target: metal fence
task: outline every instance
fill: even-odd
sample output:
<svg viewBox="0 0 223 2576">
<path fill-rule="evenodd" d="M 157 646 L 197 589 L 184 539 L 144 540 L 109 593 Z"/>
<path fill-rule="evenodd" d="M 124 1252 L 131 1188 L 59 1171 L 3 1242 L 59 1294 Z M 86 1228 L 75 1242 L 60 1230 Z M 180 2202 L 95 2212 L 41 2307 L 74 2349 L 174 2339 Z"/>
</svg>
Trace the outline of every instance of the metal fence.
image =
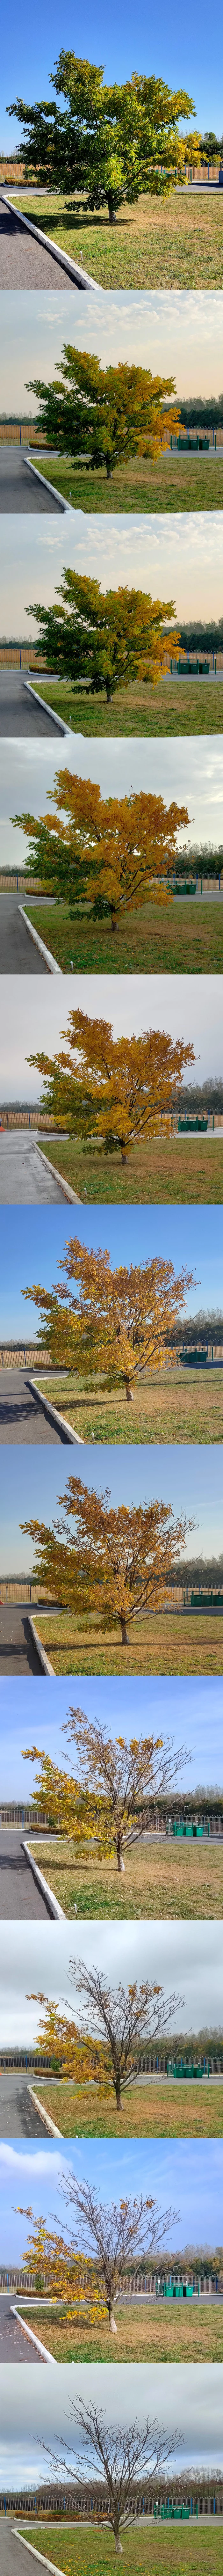
<svg viewBox="0 0 223 2576">
<path fill-rule="evenodd" d="M 103 2490 L 88 2489 L 80 2491 L 75 2487 L 60 2490 L 52 2486 L 34 2490 L 2 2491 L 0 2495 L 0 2513 L 41 2520 L 45 2516 L 53 2520 L 66 2518 L 67 2520 L 97 2522 L 101 2519 L 108 2524 L 111 2518 L 109 2501 Z M 210 2519 L 223 2516 L 223 2488 L 219 2485 L 209 2493 L 198 2490 L 194 2484 L 193 2492 L 185 2488 L 183 2493 L 175 2488 L 168 2492 L 168 2504 L 171 2510 L 178 2502 L 191 2511 L 191 2516 Z M 141 2519 L 144 2514 L 152 2521 L 162 2515 L 163 2503 L 167 2501 L 166 2491 L 154 2492 L 154 2486 L 148 2491 L 145 2482 L 144 2493 L 130 2496 L 127 2508 L 127 2516 L 129 2520 Z"/>
<path fill-rule="evenodd" d="M 0 1368 L 5 1368 L 9 1370 L 15 1367 L 21 1368 L 38 1366 L 39 1370 L 46 1364 L 50 1365 L 50 1355 L 48 1350 L 44 1347 L 43 1349 L 35 1345 L 23 1347 L 20 1345 L 14 1347 L 6 1346 L 0 1346 Z"/>
</svg>

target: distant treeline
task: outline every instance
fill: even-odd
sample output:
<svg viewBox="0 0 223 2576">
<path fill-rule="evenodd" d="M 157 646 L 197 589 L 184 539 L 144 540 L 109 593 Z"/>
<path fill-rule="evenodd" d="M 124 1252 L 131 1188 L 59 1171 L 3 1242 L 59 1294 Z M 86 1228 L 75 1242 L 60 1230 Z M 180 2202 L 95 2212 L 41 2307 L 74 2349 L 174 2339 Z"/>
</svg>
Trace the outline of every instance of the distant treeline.
<svg viewBox="0 0 223 2576">
<path fill-rule="evenodd" d="M 213 1078 L 209 1077 L 202 1085 L 196 1084 L 185 1084 L 175 1095 L 175 1106 L 178 1111 L 186 1112 L 190 1114 L 205 1113 L 208 1109 L 212 1112 L 223 1115 L 223 1079 L 219 1077 Z"/>
<path fill-rule="evenodd" d="M 179 1317 L 179 1322 L 169 1337 L 169 1347 L 175 1347 L 196 1345 L 200 1341 L 216 1343 L 223 1343 L 223 1312 L 219 1310 L 203 1310 L 198 1310 L 196 1314 L 188 1315 L 185 1320 Z"/>
<path fill-rule="evenodd" d="M 216 652 L 223 649 L 223 618 L 221 618 L 217 624 L 214 619 L 204 624 L 199 620 L 191 620 L 187 625 L 183 625 L 179 628 L 180 638 L 180 646 L 186 651 L 190 651 L 194 649 L 199 652 L 201 648 L 207 651 L 212 650 Z"/>
<path fill-rule="evenodd" d="M 179 1559 L 175 1565 L 174 1576 L 170 1578 L 176 1585 L 183 1584 L 187 1581 L 194 1583 L 204 1582 L 211 1586 L 217 1582 L 223 1587 L 223 1551 L 218 1557 L 208 1558 L 199 1555 L 190 1559 L 189 1555 L 183 1560 Z"/>
<path fill-rule="evenodd" d="M 181 424 L 187 427 L 223 427 L 223 392 L 218 398 L 214 395 L 207 398 L 197 396 L 180 400 L 178 404 Z"/>
<path fill-rule="evenodd" d="M 215 851 L 210 843 L 204 843 L 203 847 L 194 843 L 192 848 L 187 846 L 181 847 L 180 851 L 175 854 L 173 871 L 175 879 L 189 877 L 198 874 L 199 879 L 202 874 L 203 879 L 218 876 L 223 869 L 223 844 Z"/>
</svg>

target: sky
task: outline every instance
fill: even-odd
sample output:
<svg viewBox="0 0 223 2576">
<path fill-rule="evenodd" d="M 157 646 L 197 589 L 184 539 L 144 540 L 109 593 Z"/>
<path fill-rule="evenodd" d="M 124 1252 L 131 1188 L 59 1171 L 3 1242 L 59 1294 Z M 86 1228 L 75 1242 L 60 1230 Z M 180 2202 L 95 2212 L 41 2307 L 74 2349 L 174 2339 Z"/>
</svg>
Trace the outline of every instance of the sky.
<svg viewBox="0 0 223 2576">
<path fill-rule="evenodd" d="M 86 2471 L 86 2444 L 75 2424 L 75 2409 L 80 2401 L 101 2403 L 101 2365 L 59 2364 L 46 2370 L 24 2363 L 21 2372 L 15 2363 L 8 2369 L 0 2364 L 0 2481 L 13 2492 L 23 2484 L 39 2486 L 43 2479 L 49 2481 L 50 2464 L 44 2445 L 56 2450 L 59 2475 L 62 2455 L 67 2460 L 68 2470 L 75 2462 L 81 2475 Z M 222 2469 L 223 2455 L 222 2427 L 223 2419 L 223 2365 L 176 2365 L 120 2364 L 118 2370 L 106 2363 L 103 2367 L 103 2409 L 105 2421 L 110 2428 L 135 2422 L 144 2427 L 148 2419 L 152 2426 L 155 2422 L 172 2441 L 172 2451 L 168 2465 L 168 2482 L 172 2471 L 190 2468 L 205 2468 L 207 2474 Z M 55 2461 L 52 2461 L 51 2476 L 56 2481 Z"/>
<path fill-rule="evenodd" d="M 184 17 L 175 9 L 168 18 L 164 0 L 158 0 L 155 19 L 152 23 L 143 0 L 137 12 L 137 30 L 133 0 L 120 12 L 117 0 L 107 21 L 106 34 L 103 0 L 97 0 L 93 21 L 91 5 L 77 8 L 74 25 L 72 5 L 68 0 L 64 22 L 58 0 L 48 0 L 47 13 L 41 0 L 37 18 L 31 18 L 28 0 L 24 0 L 23 21 L 19 21 L 13 0 L 12 12 L 5 16 L 2 35 L 0 134 L 1 147 L 10 155 L 21 132 L 15 118 L 8 119 L 5 106 L 18 94 L 27 100 L 51 97 L 49 77 L 62 45 L 70 50 L 76 47 L 77 55 L 104 64 L 106 84 L 131 78 L 133 70 L 162 77 L 171 88 L 184 89 L 194 102 L 195 116 L 190 120 L 201 132 L 210 128 L 221 134 L 223 123 L 222 26 L 220 0 L 216 0 L 215 14 L 211 16 L 207 0 L 197 0 L 196 12 L 190 0 Z"/>
<path fill-rule="evenodd" d="M 223 842 L 223 751 L 222 736 L 182 737 L 147 740 L 131 737 L 87 739 L 74 734 L 61 740 L 58 756 L 60 771 L 65 767 L 82 778 L 89 777 L 99 785 L 103 796 L 128 794 L 130 790 L 161 793 L 166 804 L 174 801 L 187 807 L 190 823 L 179 830 L 177 846 L 191 847 L 209 842 L 218 849 Z M 55 741 L 47 738 L 36 742 L 17 737 L 10 743 L 10 769 L 8 758 L 8 744 L 3 738 L 1 744 L 0 795 L 0 866 L 24 867 L 28 860 L 29 844 L 21 828 L 13 826 L 13 814 L 31 810 L 37 816 L 46 809 L 49 791 L 53 794 L 55 778 L 58 774 L 58 760 L 55 767 Z"/>
<path fill-rule="evenodd" d="M 114 1449 L 107 1444 L 106 1451 L 98 1445 L 93 1463 L 91 1447 L 85 1447 L 84 1481 L 89 1490 L 105 1491 L 105 1477 L 115 1509 L 121 1503 L 136 1505 L 156 1496 L 172 1507 L 174 1518 L 185 1512 L 187 1521 L 194 1515 L 195 1526 L 187 1536 L 184 1557 L 185 1569 L 187 1557 L 220 1553 L 222 1546 L 223 1453 L 221 1445 L 205 1449 L 205 1458 L 200 1447 L 167 1446 L 159 1449 L 155 1444 L 151 1452 L 145 1447 L 130 1448 L 131 1475 L 128 1450 Z M 27 1449 L 10 1447 L 0 1453 L 0 1580 L 5 1575 L 31 1573 L 35 1556 L 34 1541 L 22 1535 L 20 1523 L 36 1518 L 51 1526 L 57 1514 L 58 1496 L 66 1496 L 70 1463 L 61 1460 L 59 1467 L 54 1449 Z M 74 1540 L 75 1522 L 73 1517 L 69 1529 Z"/>
<path fill-rule="evenodd" d="M 24 1767 L 21 1748 L 34 1741 L 63 1767 L 72 1766 L 72 1749 L 62 1731 L 72 1704 L 83 1703 L 84 1713 L 92 1723 L 96 1721 L 108 1730 L 113 1740 L 121 1730 L 128 1742 L 132 1734 L 161 1733 L 166 1746 L 168 1738 L 176 1752 L 182 1746 L 186 1755 L 177 1783 L 184 1794 L 202 1787 L 223 1787 L 222 1681 L 210 1678 L 145 1679 L 101 1677 L 83 1679 L 78 1677 L 74 1682 L 65 1678 L 41 1679 L 27 1678 L 25 1700 L 23 1684 L 20 1678 L 0 1680 L 0 1745 L 1 1799 L 29 1802 L 35 1787 L 36 1767 L 29 1760 Z M 78 1770 L 78 1759 L 75 1747 L 75 1763 Z"/>
<path fill-rule="evenodd" d="M 174 2253 L 187 2247 L 216 2248 L 223 2241 L 223 2144 L 217 2141 L 179 2141 L 158 2140 L 117 2141 L 68 2141 L 60 2150 L 56 2141 L 26 2142 L 4 2140 L 0 2142 L 0 2263 L 6 2267 L 22 2264 L 28 2244 L 31 2223 L 19 2215 L 19 2209 L 31 2205 L 34 2217 L 41 2213 L 48 2225 L 54 2224 L 65 2233 L 65 2227 L 74 2234 L 76 2244 L 91 2245 L 70 2199 L 69 2207 L 63 2193 L 69 2188 L 69 2177 L 81 2183 L 88 2181 L 106 2207 L 126 2196 L 152 2195 L 160 2217 L 170 2208 L 175 2213 L 166 2233 L 166 2249 Z"/>
<path fill-rule="evenodd" d="M 151 372 L 174 377 L 179 398 L 195 394 L 220 396 L 222 389 L 222 299 L 220 290 L 211 293 L 199 292 L 115 290 L 104 293 L 100 288 L 78 295 L 67 286 L 66 292 L 35 290 L 35 300 L 31 290 L 20 290 L 19 299 L 16 290 L 0 290 L 1 367 L 1 414 L 35 417 L 38 404 L 34 393 L 26 390 L 29 382 L 40 377 L 44 381 L 52 380 L 56 362 L 60 362 L 64 342 L 72 341 L 79 350 L 88 349 L 98 355 L 103 366 L 123 360 L 151 367 Z"/>
<path fill-rule="evenodd" d="M 0 1094 L 2 1103 L 19 1100 L 34 1105 L 41 1100 L 42 1086 L 40 1074 L 28 1066 L 28 1054 L 45 1051 L 51 1055 L 58 1051 L 61 1029 L 67 1026 L 69 1009 L 82 1007 L 91 1018 L 103 1016 L 111 1022 L 114 1034 L 137 1034 L 149 1026 L 166 1030 L 174 1041 L 180 1036 L 186 1045 L 192 1041 L 196 1062 L 189 1068 L 190 1080 L 199 1083 L 222 1073 L 222 976 L 188 976 L 88 976 L 66 976 L 62 989 L 58 977 L 47 980 L 32 977 L 32 985 L 27 976 L 0 977 Z"/>
<path fill-rule="evenodd" d="M 216 512 L 145 514 L 85 515 L 81 510 L 57 517 L 32 518 L 25 514 L 1 516 L 0 524 L 1 640 L 35 641 L 39 622 L 26 613 L 38 602 L 45 607 L 53 603 L 62 581 L 63 572 L 69 566 L 80 575 L 97 579 L 103 591 L 121 586 L 138 589 L 163 603 L 164 618 L 182 621 L 195 615 L 205 622 L 211 615 L 216 622 L 222 615 L 223 550 L 223 513 L 216 508 Z"/>
<path fill-rule="evenodd" d="M 88 1251 L 109 1250 L 111 1268 L 134 1264 L 136 1251 L 135 1228 L 135 1211 L 130 1207 L 94 1207 L 75 1212 L 54 1207 L 15 1206 L 2 1209 L 1 1234 L 0 1306 L 0 1343 L 15 1336 L 27 1342 L 36 1338 L 40 1319 L 34 1303 L 24 1298 L 23 1290 L 39 1280 L 44 1288 L 50 1289 L 56 1280 L 59 1289 L 65 1282 L 65 1275 L 60 1273 L 59 1262 L 66 1257 L 66 1247 L 75 1237 Z M 176 1275 L 192 1272 L 195 1285 L 186 1292 L 184 1314 L 222 1307 L 223 1240 L 223 1213 L 219 1206 L 213 1207 L 211 1232 L 207 1230 L 206 1208 L 174 1207 L 139 1208 L 137 1219 L 137 1262 L 143 1263 L 156 1257 L 171 1260 Z"/>
<path fill-rule="evenodd" d="M 7 1925 L 7 1945 L 2 1925 L 0 1944 L 0 2048 L 34 2048 L 40 2033 L 41 2007 L 30 1998 L 44 1992 L 74 2019 L 81 2030 L 98 2031 L 93 2009 L 79 1992 L 78 1983 L 80 1962 L 101 1969 L 113 1992 L 122 1980 L 125 1990 L 134 1979 L 139 1985 L 147 1980 L 160 1984 L 166 2001 L 171 2000 L 171 2035 L 223 2031 L 222 1999 L 223 1987 L 223 1925 L 216 1921 L 179 1920 L 177 1924 L 173 1921 L 132 1922 L 104 1922 L 103 1927 L 103 1963 L 101 1922 L 94 1922 L 92 1941 L 92 1924 L 79 1919 L 70 1927 L 67 1921 L 47 1922 L 29 1921 L 29 1936 L 27 1949 L 27 1924 L 22 1920 L 14 1922 L 10 1919 Z"/>
</svg>

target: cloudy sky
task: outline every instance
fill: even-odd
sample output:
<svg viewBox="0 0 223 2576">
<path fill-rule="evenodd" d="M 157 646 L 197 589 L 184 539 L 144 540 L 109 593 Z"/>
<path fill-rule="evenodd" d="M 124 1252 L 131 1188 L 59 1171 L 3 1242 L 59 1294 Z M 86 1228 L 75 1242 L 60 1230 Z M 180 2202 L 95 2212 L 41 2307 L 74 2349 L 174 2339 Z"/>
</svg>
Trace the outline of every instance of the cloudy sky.
<svg viewBox="0 0 223 2576">
<path fill-rule="evenodd" d="M 213 1921 L 187 1921 L 177 1923 L 177 1942 L 175 1922 L 153 1921 L 149 1924 L 125 1922 L 103 1923 L 103 1972 L 113 1990 L 118 1986 L 120 1978 L 126 1987 L 135 1977 L 140 1984 L 148 1975 L 151 1985 L 154 1981 L 161 1984 L 166 1998 L 177 1995 L 176 2013 L 172 2020 L 172 2032 L 185 2034 L 222 2029 L 223 1925 Z M 27 1926 L 24 1921 L 13 1922 L 7 1924 L 7 1947 L 5 1941 L 5 1926 L 0 1927 L 0 2047 L 31 2047 L 36 2044 L 40 2023 L 40 2007 L 26 1996 L 43 1991 L 68 2010 L 83 2029 L 86 2022 L 89 2030 L 95 2027 L 90 2008 L 78 1994 L 79 1962 L 83 1960 L 89 1966 L 102 1966 L 101 1922 L 94 1923 L 92 1946 L 92 1924 L 79 1919 L 71 1928 L 67 1922 L 30 1922 L 27 1956 Z"/>
<path fill-rule="evenodd" d="M 61 1678 L 49 1680 L 27 1678 L 25 1700 L 23 1682 L 18 1678 L 0 1681 L 0 1743 L 2 1800 L 18 1798 L 28 1803 L 35 1785 L 35 1766 L 28 1760 L 24 1768 L 21 1748 L 32 1741 L 44 1747 L 51 1757 L 65 1768 L 69 1753 L 66 1738 L 62 1731 L 72 1702 L 80 1701 L 88 1718 L 103 1724 L 113 1739 L 121 1730 L 129 1741 L 131 1734 L 153 1732 L 171 1740 L 177 1752 L 181 1744 L 187 1753 L 178 1784 L 189 1793 L 200 1786 L 223 1786 L 222 1681 L 209 1678 L 166 1679 L 83 1678 L 74 1681 Z M 70 1763 L 72 1769 L 72 1748 L 70 1748 Z"/>
<path fill-rule="evenodd" d="M 82 1246 L 97 1253 L 99 1247 L 109 1250 L 111 1269 L 135 1261 L 135 1214 L 131 1207 L 107 1207 L 77 1210 L 75 1217 L 69 1208 L 13 1206 L 2 1210 L 1 1233 L 0 1320 L 0 1342 L 16 1337 L 26 1341 L 36 1339 L 40 1318 L 31 1298 L 24 1299 L 23 1290 L 38 1280 L 48 1290 L 56 1279 L 59 1291 L 63 1281 L 59 1265 L 66 1256 L 66 1247 L 75 1235 Z M 219 1206 L 213 1207 L 211 1233 L 207 1231 L 206 1208 L 139 1208 L 137 1220 L 137 1260 L 142 1264 L 156 1257 L 171 1261 L 177 1277 L 184 1270 L 192 1273 L 195 1284 L 185 1295 L 185 1314 L 199 1312 L 201 1308 L 217 1310 L 222 1305 L 223 1213 Z"/>
<path fill-rule="evenodd" d="M 57 2454 L 58 2476 L 61 2472 L 61 2456 L 66 2458 L 68 2472 L 76 2466 L 76 2473 L 83 2475 L 90 2460 L 80 2429 L 75 2422 L 75 2410 L 80 2401 L 102 2403 L 101 2370 L 99 2365 L 58 2364 L 57 2369 L 48 2367 L 47 2372 L 24 2363 L 21 2373 L 13 2363 L 9 2372 L 3 2363 L 0 2367 L 0 2475 L 2 2457 L 2 2481 L 13 2491 L 24 2483 L 38 2485 L 50 2475 L 56 2481 L 55 2462 L 46 2458 L 46 2444 Z M 151 2426 L 156 2422 L 173 2445 L 168 2466 L 168 2476 L 179 2468 L 205 2468 L 207 2474 L 222 2469 L 223 2453 L 222 2431 L 223 2413 L 223 2365 L 217 2365 L 172 2365 L 119 2365 L 119 2372 L 111 2365 L 103 2365 L 103 2408 L 105 2420 L 109 2428 L 136 2422 L 143 2428 L 149 2417 Z"/>
<path fill-rule="evenodd" d="M 42 2215 L 49 2225 L 54 2222 L 65 2233 L 65 2225 L 75 2234 L 75 2242 L 86 2246 L 87 2241 L 71 2199 L 67 2207 L 66 2195 L 71 2177 L 80 2183 L 87 2180 L 106 2206 L 128 2194 L 154 2198 L 160 2218 L 170 2208 L 176 2213 L 169 2225 L 166 2237 L 166 2252 L 185 2251 L 186 2247 L 216 2248 L 223 2240 L 223 2144 L 219 2141 L 118 2141 L 67 2141 L 60 2149 L 56 2141 L 44 2139 L 42 2143 L 1 2140 L 0 2146 L 0 2261 L 4 2266 L 21 2265 L 28 2245 L 30 2223 L 19 2215 L 19 2209 L 31 2205 L 34 2216 Z"/>
<path fill-rule="evenodd" d="M 0 292 L 1 360 L 1 414 L 34 417 L 39 406 L 35 394 L 27 390 L 29 380 L 52 381 L 57 360 L 60 364 L 64 342 L 70 341 L 80 350 L 89 350 L 98 355 L 102 366 L 124 361 L 149 367 L 152 373 L 173 376 L 180 399 L 195 394 L 219 397 L 222 389 L 222 311 L 221 292 L 140 292 L 124 290 L 78 294 L 67 283 L 66 292 L 35 292 L 35 304 L 31 290 L 20 290 L 19 301 L 16 291 Z"/>
<path fill-rule="evenodd" d="M 166 804 L 173 800 L 188 807 L 189 825 L 180 831 L 177 844 L 190 847 L 209 842 L 217 849 L 223 838 L 223 751 L 222 736 L 187 737 L 159 740 L 143 740 L 139 738 L 89 739 L 72 734 L 61 741 L 55 766 L 55 741 L 47 739 L 37 742 L 16 738 L 10 742 L 10 767 L 7 742 L 3 738 L 1 746 L 0 799 L 0 866 L 24 866 L 28 855 L 28 843 L 21 829 L 13 827 L 12 814 L 31 811 L 37 816 L 46 809 L 48 794 L 53 788 L 59 765 L 99 783 L 102 795 L 126 795 L 130 790 L 161 793 Z"/>
<path fill-rule="evenodd" d="M 211 21 L 207 0 L 197 0 L 196 13 L 190 0 L 185 18 L 181 21 L 176 10 L 168 21 L 163 0 L 158 0 L 153 36 L 152 57 L 153 72 L 175 89 L 183 88 L 194 102 L 196 126 L 202 133 L 210 123 L 218 135 L 220 109 L 219 102 L 219 77 L 221 61 L 221 23 L 220 0 L 216 0 L 215 16 Z M 4 19 L 1 68 L 1 144 L 8 154 L 14 152 L 18 129 L 16 116 L 9 126 L 6 110 L 13 84 L 14 93 L 29 99 L 51 97 L 49 74 L 61 47 L 61 15 L 57 0 L 49 0 L 47 15 L 42 0 L 37 19 L 32 20 L 29 6 L 25 0 L 21 34 L 18 28 L 17 13 L 12 0 L 12 14 Z M 121 12 L 116 0 L 109 20 L 105 23 L 103 0 L 96 0 L 94 19 L 94 51 L 96 64 L 104 63 L 106 83 L 130 79 L 134 68 L 149 74 L 151 70 L 151 36 L 145 0 L 141 0 L 137 13 L 137 29 L 133 1 Z M 92 16 L 89 0 L 85 0 L 84 10 L 78 6 L 75 24 L 75 40 L 78 56 L 92 57 Z M 68 0 L 66 19 L 66 46 L 73 47 L 74 30 L 71 0 Z"/>
<path fill-rule="evenodd" d="M 222 1073 L 222 977 L 190 976 L 84 976 L 65 976 L 62 988 L 58 978 L 46 979 L 22 977 L 0 977 L 0 1093 L 2 1102 L 28 1101 L 30 1105 L 41 1102 L 41 1079 L 37 1071 L 29 1069 L 27 1060 L 31 1052 L 57 1052 L 61 1031 L 67 1025 L 69 1009 L 82 1007 L 90 1017 L 105 1017 L 111 1022 L 115 1034 L 136 1034 L 150 1026 L 170 1032 L 173 1042 L 180 1036 L 186 1044 L 192 1041 L 196 1060 L 190 1071 L 190 1079 L 198 1082 Z"/>
<path fill-rule="evenodd" d="M 103 591 L 121 586 L 138 589 L 161 601 L 168 619 L 168 602 L 172 604 L 173 620 L 197 617 L 206 622 L 211 615 L 216 622 L 222 614 L 223 546 L 223 512 L 216 507 L 216 512 L 152 515 L 131 514 L 87 516 L 80 510 L 62 517 L 31 518 L 27 515 L 1 517 L 0 528 L 1 640 L 35 641 L 38 635 L 38 619 L 27 615 L 27 610 L 37 602 L 46 607 L 54 602 L 64 572 L 69 566 L 80 575 L 97 579 Z"/>
<path fill-rule="evenodd" d="M 122 1502 L 137 1504 L 157 1496 L 172 1507 L 174 1516 L 185 1512 L 187 1521 L 194 1515 L 195 1526 L 186 1539 L 184 1558 L 185 1568 L 187 1557 L 220 1553 L 222 1545 L 223 1452 L 220 1445 L 205 1448 L 205 1460 L 200 1447 L 170 1446 L 163 1448 L 132 1447 L 130 1452 L 107 1445 L 105 1450 L 98 1445 L 92 1463 L 92 1446 L 85 1447 L 84 1482 L 89 1489 L 105 1490 L 105 1476 L 115 1508 Z M 35 1518 L 51 1526 L 57 1516 L 58 1494 L 64 1497 L 67 1491 L 69 1462 L 57 1460 L 54 1448 L 12 1448 L 0 1450 L 0 1580 L 4 1575 L 31 1572 L 34 1561 L 34 1542 L 22 1535 L 21 1524 Z M 73 1517 L 69 1527 L 74 1538 L 75 1522 Z"/>
</svg>

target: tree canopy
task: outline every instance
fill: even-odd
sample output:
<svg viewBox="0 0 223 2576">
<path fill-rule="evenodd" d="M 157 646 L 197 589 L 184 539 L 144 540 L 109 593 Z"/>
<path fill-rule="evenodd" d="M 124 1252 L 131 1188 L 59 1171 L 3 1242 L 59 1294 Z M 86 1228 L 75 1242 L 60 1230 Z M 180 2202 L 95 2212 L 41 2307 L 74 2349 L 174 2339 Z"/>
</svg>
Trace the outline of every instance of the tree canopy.
<svg viewBox="0 0 223 2576">
<path fill-rule="evenodd" d="M 161 1985 L 146 1978 L 139 1985 L 135 1979 L 125 1988 L 121 1980 L 113 1992 L 102 1973 L 93 1964 L 89 1971 L 84 1961 L 78 1963 L 70 1958 L 70 1977 L 84 2003 L 84 2011 L 86 2016 L 86 2005 L 91 2026 L 91 2037 L 86 2029 L 86 2017 L 83 2034 L 80 2027 L 81 2009 L 80 2003 L 79 2029 L 67 2007 L 64 2015 L 53 2000 L 40 1992 L 27 1998 L 40 2004 L 42 2008 L 40 2027 L 42 2037 L 36 2043 L 50 2054 L 53 2067 L 80 2085 L 94 2080 L 101 2090 L 114 2091 L 118 2112 L 122 2107 L 122 2097 L 127 2088 L 137 2081 L 140 2042 L 144 2036 L 150 2047 L 171 2025 L 180 2000 L 175 1992 L 167 1998 Z"/>
<path fill-rule="evenodd" d="M 99 785 L 65 769 L 56 773 L 53 789 L 48 791 L 49 801 L 57 808 L 58 822 L 54 812 L 37 818 L 27 811 L 13 818 L 15 828 L 20 824 L 29 842 L 29 864 L 33 874 L 59 898 L 68 901 L 71 917 L 80 905 L 82 916 L 92 910 L 94 919 L 110 916 L 112 932 L 116 933 L 120 919 L 126 911 L 136 911 L 155 896 L 159 904 L 171 900 L 171 877 L 177 854 L 177 838 L 180 828 L 189 822 L 188 809 L 173 802 L 167 808 L 162 797 L 142 790 L 123 797 L 102 798 Z"/>
<path fill-rule="evenodd" d="M 69 1745 L 76 1743 L 79 1763 L 79 1778 L 74 1777 L 71 1771 L 61 1770 L 45 1751 L 34 1745 L 23 1750 L 23 1759 L 41 1763 L 33 1794 L 33 1803 L 43 1812 L 47 1824 L 79 1842 L 91 1842 L 93 1836 L 98 1856 L 116 1853 L 118 1874 L 125 1872 L 123 1853 L 144 1832 L 145 1800 L 149 1798 L 152 1816 L 154 1798 L 161 1795 L 181 1771 L 188 1755 L 183 1745 L 177 1752 L 170 1739 L 150 1736 L 126 1740 L 121 1734 L 114 1740 L 108 1736 L 105 1725 L 90 1721 L 82 1710 L 72 1708 L 62 1731 L 66 1733 Z"/>
<path fill-rule="evenodd" d="M 66 1366 L 92 1384 L 96 1375 L 102 1378 L 104 1389 L 124 1385 L 127 1401 L 132 1400 L 134 1385 L 143 1369 L 158 1370 L 165 1365 L 168 1350 L 169 1365 L 174 1364 L 175 1354 L 168 1346 L 173 1334 L 176 1340 L 179 1323 L 179 1310 L 184 1309 L 187 1291 L 195 1284 L 192 1274 L 183 1269 L 177 1277 L 172 1263 L 161 1257 L 137 1264 L 123 1265 L 112 1271 L 109 1251 L 98 1248 L 97 1252 L 80 1243 L 79 1237 L 70 1237 L 58 1266 L 60 1272 L 65 1273 L 65 1283 L 48 1290 L 36 1284 L 23 1290 L 24 1298 L 32 1300 L 41 1316 L 40 1336 L 44 1327 L 45 1347 L 49 1349 L 52 1364 Z"/>
<path fill-rule="evenodd" d="M 66 567 L 58 590 L 58 598 L 63 606 L 57 606 L 57 600 L 47 608 L 38 601 L 27 607 L 27 614 L 39 622 L 38 648 L 44 657 L 49 669 L 60 677 L 90 684 L 90 695 L 99 694 L 105 689 L 108 704 L 115 690 L 139 678 L 154 687 L 166 670 L 166 656 L 169 648 L 173 662 L 178 660 L 180 634 L 163 624 L 175 614 L 173 601 L 152 600 L 151 593 L 120 586 L 118 591 L 108 588 L 104 594 L 98 580 Z"/>
<path fill-rule="evenodd" d="M 125 83 L 108 85 L 104 81 L 104 65 L 97 66 L 62 49 L 50 77 L 55 96 L 53 102 L 41 101 L 29 106 L 19 97 L 7 108 L 9 115 L 15 115 L 23 130 L 19 155 L 29 176 L 38 172 L 39 181 L 53 188 L 67 189 L 84 198 L 83 210 L 101 211 L 106 205 L 110 224 L 114 224 L 119 208 L 124 203 L 135 204 L 142 192 L 164 197 L 176 186 L 177 177 L 183 185 L 188 145 L 193 159 L 199 158 L 200 138 L 195 129 L 183 136 L 178 132 L 183 118 L 194 115 L 194 101 L 183 88 L 172 92 L 161 78 L 134 73 Z M 67 101 L 65 111 L 56 104 L 61 97 Z"/>
<path fill-rule="evenodd" d="M 194 1050 L 191 1042 L 187 1045 L 179 1038 L 174 1042 L 164 1031 L 151 1029 L 129 1038 L 125 1035 L 114 1038 L 111 1023 L 91 1018 L 80 1008 L 69 1013 L 67 1030 L 60 1032 L 67 1040 L 66 1046 L 52 1059 L 42 1052 L 28 1057 L 27 1062 L 38 1069 L 44 1082 L 43 1107 L 60 1127 L 65 1126 L 70 1134 L 80 1133 L 85 1143 L 96 1140 L 106 1154 L 120 1150 L 123 1165 L 133 1145 L 146 1135 L 159 1134 L 161 1122 L 163 1131 L 175 1106 L 177 1091 L 186 1065 L 195 1062 Z"/>
<path fill-rule="evenodd" d="M 63 1508 L 62 1524 L 56 1521 L 52 1528 L 34 1519 L 20 1526 L 35 1542 L 35 1558 L 34 1581 L 69 1607 L 84 1625 L 91 1612 L 99 1617 L 102 1634 L 117 1628 L 123 1645 L 129 1645 L 128 1625 L 146 1609 L 153 1612 L 163 1607 L 180 1546 L 184 1545 L 187 1524 L 182 1513 L 175 1522 L 172 1506 L 156 1499 L 136 1505 L 111 1505 L 109 1489 L 104 1494 L 86 1486 L 79 1477 L 70 1474 L 65 1495 L 57 1497 Z M 75 1521 L 75 1537 L 70 1525 Z"/>
<path fill-rule="evenodd" d="M 167 432 L 171 428 L 174 436 L 178 434 L 181 414 L 176 401 L 166 410 L 163 397 L 176 394 L 173 377 L 152 376 L 151 369 L 123 361 L 103 368 L 97 355 L 81 350 L 69 343 L 64 345 L 61 359 L 55 364 L 60 383 L 53 381 L 47 384 L 38 379 L 30 381 L 26 389 L 34 391 L 40 405 L 36 427 L 57 445 L 59 452 L 97 469 L 104 464 L 108 480 L 115 465 L 125 463 L 132 456 L 157 457 L 166 446 Z"/>
<path fill-rule="evenodd" d="M 93 2182 L 78 2179 L 71 2171 L 61 2187 L 61 2193 L 69 2212 L 74 2208 L 76 2223 L 75 2235 L 67 2227 L 65 2236 L 57 2229 L 52 2232 L 41 2216 L 34 2220 L 23 2259 L 31 2268 L 37 2291 L 42 2274 L 50 2295 L 68 2300 L 71 2317 L 81 2304 L 87 2307 L 87 2320 L 94 2324 L 98 2316 L 106 2318 L 111 2334 L 117 2334 L 115 2310 L 125 2284 L 127 2268 L 133 2269 L 142 2254 L 147 2258 L 162 2245 L 177 2214 L 170 2207 L 162 2217 L 156 2200 L 150 2195 L 123 2196 L 120 2203 L 114 2201 L 107 2206 Z M 19 2213 L 33 2220 L 33 2213 L 30 2208 Z M 83 2280 L 83 2254 L 86 2261 L 86 2274 Z"/>
</svg>

